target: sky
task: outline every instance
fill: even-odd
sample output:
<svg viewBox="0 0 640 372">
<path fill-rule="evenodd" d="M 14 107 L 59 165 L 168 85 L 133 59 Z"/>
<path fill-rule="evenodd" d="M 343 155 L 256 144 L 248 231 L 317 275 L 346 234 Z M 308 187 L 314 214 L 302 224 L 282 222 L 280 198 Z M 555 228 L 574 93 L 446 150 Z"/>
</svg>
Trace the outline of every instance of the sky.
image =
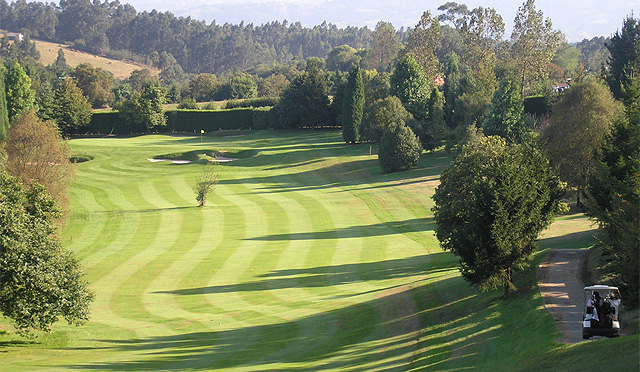
<svg viewBox="0 0 640 372">
<path fill-rule="evenodd" d="M 441 13 L 436 9 L 448 0 L 397 1 L 389 0 L 196 0 L 186 1 L 164 0 L 120 0 L 134 6 L 138 12 L 155 9 L 161 11 L 169 11 L 178 16 L 187 16 L 210 23 L 215 20 L 219 24 L 229 23 L 236 24 L 242 22 L 258 25 L 274 21 L 300 22 L 304 27 L 312 27 L 326 21 L 342 28 L 350 26 L 375 28 L 377 21 L 391 22 L 396 28 L 405 27 L 414 27 L 418 22 L 423 12 L 427 10 L 436 15 Z M 636 18 L 640 11 L 640 0 L 536 0 L 536 8 L 543 11 L 545 17 L 550 18 L 554 28 L 563 31 L 568 42 L 577 42 L 585 38 L 590 39 L 596 36 L 610 36 L 620 29 L 624 19 L 633 13 Z M 506 25 L 505 38 L 509 38 L 516 13 L 524 0 L 457 0 L 458 3 L 465 4 L 471 9 L 481 6 L 487 8 L 495 8 L 502 17 Z"/>
</svg>

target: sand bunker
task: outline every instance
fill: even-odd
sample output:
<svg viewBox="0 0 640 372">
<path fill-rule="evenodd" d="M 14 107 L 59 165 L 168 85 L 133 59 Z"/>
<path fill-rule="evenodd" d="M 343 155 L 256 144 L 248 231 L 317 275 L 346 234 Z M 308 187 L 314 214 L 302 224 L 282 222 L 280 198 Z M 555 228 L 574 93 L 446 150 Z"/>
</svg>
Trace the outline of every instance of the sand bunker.
<svg viewBox="0 0 640 372">
<path fill-rule="evenodd" d="M 158 159 L 150 158 L 146 160 L 154 163 L 159 162 L 165 162 L 163 161 L 171 162 L 174 164 L 188 164 L 193 162 L 189 160 L 171 159 Z M 229 162 L 237 160 L 239 160 L 235 158 L 231 158 L 217 155 L 215 158 L 215 161 L 221 163 L 225 162 Z M 206 157 L 206 154 L 202 154 L 205 155 Z"/>
<path fill-rule="evenodd" d="M 147 160 L 153 163 L 166 161 L 171 162 L 175 164 L 188 164 L 193 162 L 188 160 L 169 159 L 155 159 L 149 158 Z"/>
</svg>

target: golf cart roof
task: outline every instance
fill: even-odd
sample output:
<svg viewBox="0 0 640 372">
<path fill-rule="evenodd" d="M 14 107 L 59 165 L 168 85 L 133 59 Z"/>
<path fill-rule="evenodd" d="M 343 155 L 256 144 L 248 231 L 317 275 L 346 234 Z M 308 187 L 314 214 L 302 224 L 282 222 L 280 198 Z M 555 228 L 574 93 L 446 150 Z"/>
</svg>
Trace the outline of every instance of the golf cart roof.
<svg viewBox="0 0 640 372">
<path fill-rule="evenodd" d="M 584 289 L 585 291 L 590 290 L 594 290 L 598 291 L 598 290 L 602 291 L 611 290 L 618 290 L 618 288 L 613 286 L 603 285 L 592 285 L 594 286 L 590 286 L 584 287 Z"/>
</svg>

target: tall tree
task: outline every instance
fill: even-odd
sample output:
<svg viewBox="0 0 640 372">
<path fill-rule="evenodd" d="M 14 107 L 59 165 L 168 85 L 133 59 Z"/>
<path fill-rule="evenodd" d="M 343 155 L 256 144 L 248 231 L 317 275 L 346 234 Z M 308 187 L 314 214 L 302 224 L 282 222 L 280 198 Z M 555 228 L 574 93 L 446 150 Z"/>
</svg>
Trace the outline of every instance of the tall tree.
<svg viewBox="0 0 640 372">
<path fill-rule="evenodd" d="M 451 52 L 444 57 L 443 62 L 446 79 L 443 88 L 445 103 L 444 115 L 445 121 L 449 128 L 453 128 L 458 124 L 458 120 L 456 120 L 456 109 L 457 101 L 462 92 L 462 74 L 460 70 L 460 61 L 459 57 L 455 52 Z"/>
<path fill-rule="evenodd" d="M 495 75 L 495 71 L 497 60 L 497 46 L 501 43 L 505 27 L 502 17 L 492 8 L 484 8 L 480 7 L 472 10 L 468 17 L 464 20 L 462 28 L 463 39 L 467 47 L 464 56 L 465 63 L 472 69 L 475 79 L 478 83 L 478 86 L 486 91 L 489 97 L 497 86 L 497 80 Z"/>
<path fill-rule="evenodd" d="M 61 0 L 60 5 L 61 11 L 58 16 L 59 23 L 56 27 L 56 37 L 64 40 L 73 41 L 80 46 L 85 47 L 98 54 L 108 51 L 109 47 L 109 42 L 106 33 L 111 25 L 108 7 L 99 2 L 93 3 L 89 0 Z"/>
<path fill-rule="evenodd" d="M 502 137 L 491 136 L 465 146 L 461 154 L 442 172 L 441 181 L 433 197 L 435 204 L 433 208 L 437 225 L 436 235 L 442 247 L 460 257 L 460 270 L 463 277 L 472 285 L 482 291 L 503 287 L 506 295 L 514 287 L 512 275 L 514 270 L 526 267 L 531 256 L 537 249 L 536 241 L 540 232 L 550 224 L 555 214 L 563 209 L 560 200 L 564 193 L 562 185 L 543 154 L 531 146 L 525 145 L 508 146 Z"/>
<path fill-rule="evenodd" d="M 523 102 L 518 85 L 514 82 L 512 78 L 508 77 L 502 80 L 492 99 L 492 105 L 482 127 L 486 136 L 497 135 L 503 138 L 510 144 L 523 142 L 532 128 L 527 128 L 524 113 L 524 107 Z"/>
<path fill-rule="evenodd" d="M 421 67 L 428 79 L 432 79 L 441 74 L 438 58 L 436 55 L 436 51 L 439 45 L 441 36 L 439 23 L 437 18 L 431 16 L 431 13 L 427 11 L 422 16 L 416 27 L 412 30 L 407 43 L 407 52 L 412 55 L 415 60 Z"/>
<path fill-rule="evenodd" d="M 4 66 L 0 66 L 0 142 L 6 140 L 6 134 L 9 128 L 9 118 L 6 98 L 5 79 L 5 71 Z"/>
<path fill-rule="evenodd" d="M 365 100 L 362 73 L 361 69 L 357 65 L 353 65 L 349 73 L 344 95 L 343 99 L 342 118 L 342 132 L 343 138 L 346 143 L 355 143 L 360 141 L 360 127 L 362 120 Z"/>
<path fill-rule="evenodd" d="M 24 333 L 35 330 L 49 331 L 51 325 L 63 317 L 72 325 L 82 325 L 88 318 L 90 304 L 94 296 L 83 277 L 82 269 L 71 252 L 64 249 L 58 240 L 57 233 L 52 221 L 58 214 L 55 201 L 49 197 L 43 187 L 33 182 L 28 188 L 24 188 L 16 179 L 0 168 L 0 313 L 13 320 L 18 330 Z"/>
<path fill-rule="evenodd" d="M 609 68 L 606 74 L 607 81 L 616 99 L 623 99 L 623 94 L 622 87 L 635 77 L 640 76 L 640 22 L 631 16 L 624 19 L 622 30 L 616 32 L 606 45 L 611 55 L 609 62 Z"/>
<path fill-rule="evenodd" d="M 373 38 L 371 46 L 371 53 L 369 54 L 371 59 L 370 66 L 381 72 L 387 71 L 390 67 L 397 55 L 400 45 L 395 29 L 391 23 L 380 21 L 377 24 L 373 33 Z"/>
<path fill-rule="evenodd" d="M 611 132 L 603 142 L 595 158 L 595 169 L 589 180 L 585 202 L 587 214 L 597 220 L 602 228 L 606 248 L 605 254 L 610 263 L 607 268 L 614 276 L 613 281 L 625 295 L 625 302 L 632 307 L 637 307 L 640 300 L 639 258 L 640 254 L 640 116 L 628 110 L 626 117 L 616 121 Z"/>
<path fill-rule="evenodd" d="M 455 2 L 447 2 L 439 7 L 438 6 L 438 10 L 444 12 L 437 17 L 440 22 L 448 22 L 452 24 L 456 29 L 460 29 L 463 25 L 465 19 L 470 13 L 467 5 L 463 4 L 459 4 Z"/>
<path fill-rule="evenodd" d="M 427 118 L 428 103 L 430 90 L 432 86 L 431 82 L 411 55 L 407 54 L 397 61 L 393 74 L 390 79 L 390 94 L 398 97 L 406 108 L 416 119 L 423 120 Z"/>
<path fill-rule="evenodd" d="M 445 135 L 446 131 L 446 125 L 444 119 L 444 112 L 445 100 L 444 96 L 437 87 L 434 87 L 430 95 L 428 107 L 428 116 L 426 121 L 422 122 L 422 126 L 421 131 L 414 129 L 414 132 L 417 134 L 421 141 L 422 147 L 426 150 L 433 150 L 439 146 Z"/>
<path fill-rule="evenodd" d="M 54 97 L 53 118 L 57 124 L 62 133 L 66 135 L 70 134 L 76 129 L 81 128 L 89 124 L 92 116 L 91 106 L 80 88 L 76 86 L 74 79 L 67 78 L 62 80 L 58 85 L 54 93 Z"/>
<path fill-rule="evenodd" d="M 526 0 L 517 12 L 511 37 L 512 46 L 511 49 L 512 58 L 521 89 L 521 96 L 524 97 L 525 91 L 525 87 L 530 83 L 544 78 L 548 75 L 549 65 L 557 49 L 564 38 L 563 34 L 559 31 L 552 29 L 552 23 L 549 18 L 545 19 L 542 12 L 535 9 L 535 0 Z"/>
<path fill-rule="evenodd" d="M 5 83 L 8 115 L 11 120 L 18 114 L 29 110 L 35 105 L 35 92 L 31 88 L 31 80 L 22 67 L 18 62 L 15 62 L 8 71 L 5 77 Z"/>
<path fill-rule="evenodd" d="M 602 81 L 592 77 L 575 84 L 563 94 L 553 108 L 553 112 L 550 118 L 550 125 L 545 128 L 541 138 L 553 165 L 559 168 L 560 177 L 570 186 L 578 188 L 578 205 L 582 193 L 586 187 L 589 175 L 594 171 L 594 152 L 602 143 L 605 137 L 609 132 L 614 121 L 621 112 L 620 104 L 615 101 L 610 91 Z"/>
</svg>

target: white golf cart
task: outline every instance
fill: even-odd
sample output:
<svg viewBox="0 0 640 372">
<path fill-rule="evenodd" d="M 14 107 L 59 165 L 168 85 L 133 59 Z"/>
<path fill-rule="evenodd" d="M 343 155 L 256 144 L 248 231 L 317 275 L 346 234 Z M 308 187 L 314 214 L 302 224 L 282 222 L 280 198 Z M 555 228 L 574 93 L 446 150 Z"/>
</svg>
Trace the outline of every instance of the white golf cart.
<svg viewBox="0 0 640 372">
<path fill-rule="evenodd" d="M 620 304 L 620 295 L 617 287 L 605 285 L 593 285 L 584 288 L 584 303 L 586 304 L 583 318 L 582 331 L 583 339 L 588 339 L 593 336 L 616 337 L 620 336 L 620 320 L 619 316 Z"/>
</svg>

